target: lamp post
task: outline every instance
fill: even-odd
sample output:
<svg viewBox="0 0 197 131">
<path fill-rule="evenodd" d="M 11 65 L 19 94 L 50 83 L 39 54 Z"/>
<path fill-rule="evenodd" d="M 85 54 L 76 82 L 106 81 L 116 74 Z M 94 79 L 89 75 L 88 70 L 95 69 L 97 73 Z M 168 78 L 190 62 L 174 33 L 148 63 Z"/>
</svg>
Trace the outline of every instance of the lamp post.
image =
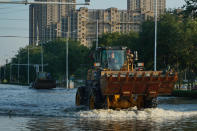
<svg viewBox="0 0 197 131">
<path fill-rule="evenodd" d="M 39 45 L 39 42 L 41 43 L 41 53 L 40 51 L 41 55 L 41 63 L 42 73 L 44 69 L 43 68 L 43 42 L 41 41 L 39 41 L 39 31 L 38 26 L 37 24 L 37 36 L 36 45 Z M 50 33 L 51 35 L 51 32 Z"/>
<path fill-rule="evenodd" d="M 158 70 L 157 69 L 157 0 L 155 0 L 155 43 L 154 56 L 154 71 Z"/>
<path fill-rule="evenodd" d="M 19 67 L 20 59 L 19 61 L 20 54 L 18 54 L 18 85 L 19 83 L 20 71 L 20 65 Z"/>
<path fill-rule="evenodd" d="M 28 45 L 27 49 L 28 51 L 27 56 L 28 54 L 27 58 L 28 56 L 27 63 L 27 82 L 29 86 L 30 80 L 30 67 L 29 69 L 30 65 L 30 48 Z M 41 45 L 41 61 L 42 73 L 44 69 L 43 58 L 43 52 L 42 43 Z"/>
<path fill-rule="evenodd" d="M 42 69 L 42 73 L 44 71 L 43 66 L 43 43 L 41 41 L 41 63 L 42 67 L 41 65 Z"/>
<path fill-rule="evenodd" d="M 2 68 L 0 64 L 0 84 L 2 80 L 1 73 L 1 68 Z"/>
<path fill-rule="evenodd" d="M 4 67 L 4 81 L 6 78 L 6 64 Z"/>
<path fill-rule="evenodd" d="M 97 21 L 97 26 L 96 31 L 97 29 L 96 37 L 97 35 L 96 40 L 96 51 L 98 47 L 98 35 L 99 31 L 98 33 L 98 28 L 99 22 L 97 18 L 96 23 Z"/>
<path fill-rule="evenodd" d="M 12 64 L 10 62 L 10 82 L 8 83 L 11 83 L 12 75 Z"/>
<path fill-rule="evenodd" d="M 68 33 L 67 31 L 67 35 L 66 46 L 66 86 L 68 89 Z"/>
<path fill-rule="evenodd" d="M 67 37 L 66 42 L 66 88 L 68 88 L 69 87 L 68 82 L 68 60 L 69 62 L 68 54 L 69 42 L 68 44 L 69 32 L 65 32 L 57 29 L 54 29 L 61 32 L 66 33 Z M 74 30 L 73 32 L 75 32 Z"/>
<path fill-rule="evenodd" d="M 29 63 L 30 65 L 29 60 L 29 45 L 28 47 L 28 62 L 27 60 L 28 65 L 28 69 L 27 74 L 28 78 L 28 82 L 27 82 L 29 86 Z"/>
</svg>

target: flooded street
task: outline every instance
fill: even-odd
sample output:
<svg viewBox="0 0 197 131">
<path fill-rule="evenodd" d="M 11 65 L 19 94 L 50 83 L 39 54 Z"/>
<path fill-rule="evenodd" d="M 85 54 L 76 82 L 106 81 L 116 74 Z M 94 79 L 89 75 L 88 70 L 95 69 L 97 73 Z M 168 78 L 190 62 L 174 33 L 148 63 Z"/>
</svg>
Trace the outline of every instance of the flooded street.
<svg viewBox="0 0 197 131">
<path fill-rule="evenodd" d="M 57 131 L 66 130 L 133 130 L 197 130 L 197 100 L 188 99 L 184 98 L 166 97 L 159 97 L 159 104 L 158 108 L 154 109 L 147 109 L 139 111 L 134 108 L 131 109 L 118 111 L 114 110 L 93 110 L 91 111 L 84 107 L 75 107 L 75 97 L 76 89 L 69 89 L 58 88 L 51 90 L 37 90 L 26 87 L 9 85 L 0 85 L 0 130 L 13 131 L 21 131 L 32 130 L 30 131 L 49 130 Z"/>
</svg>

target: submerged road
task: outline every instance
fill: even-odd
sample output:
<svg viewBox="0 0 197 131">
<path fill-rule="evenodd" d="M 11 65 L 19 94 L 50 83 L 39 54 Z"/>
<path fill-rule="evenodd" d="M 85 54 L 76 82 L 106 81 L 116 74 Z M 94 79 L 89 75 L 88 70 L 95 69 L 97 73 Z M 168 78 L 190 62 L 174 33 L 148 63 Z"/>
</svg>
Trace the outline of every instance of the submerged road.
<svg viewBox="0 0 197 131">
<path fill-rule="evenodd" d="M 58 88 L 51 90 L 37 90 L 22 86 L 4 85 L 0 85 L 0 130 L 12 131 L 31 130 L 51 130 L 55 131 L 66 130 L 130 130 L 197 130 L 197 100 L 190 99 L 186 98 L 166 97 L 162 97 L 158 98 L 159 102 L 158 108 L 154 109 L 147 109 L 139 111 L 134 108 L 126 110 L 122 110 L 118 111 L 114 110 L 93 110 L 91 111 L 84 107 L 75 107 L 75 97 L 76 89 L 70 89 Z"/>
</svg>

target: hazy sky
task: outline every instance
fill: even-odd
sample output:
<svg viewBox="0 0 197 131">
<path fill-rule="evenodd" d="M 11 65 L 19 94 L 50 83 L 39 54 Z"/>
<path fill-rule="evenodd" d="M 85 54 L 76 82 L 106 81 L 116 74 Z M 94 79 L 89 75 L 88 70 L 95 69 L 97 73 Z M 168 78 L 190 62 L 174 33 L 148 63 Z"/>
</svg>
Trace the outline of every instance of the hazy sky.
<svg viewBox="0 0 197 131">
<path fill-rule="evenodd" d="M 8 35 L 11 36 L 15 36 L 28 37 L 29 35 L 29 9 L 28 5 L 10 5 L 0 4 L 0 36 L 4 36 Z M 25 47 L 28 43 L 28 39 L 26 38 L 10 38 L 0 37 L 0 66 L 4 64 L 5 64 L 5 59 L 9 59 L 10 58 L 15 54 L 20 47 Z M 116 7 L 120 9 L 126 9 L 127 5 L 126 7 L 127 0 L 91 0 L 91 5 L 86 7 L 90 8 L 94 8 L 98 9 L 101 8 L 103 9 L 111 7 Z M 180 7 L 184 4 L 184 0 L 166 0 L 167 4 L 167 8 L 176 8 Z M 85 0 L 76 0 L 79 2 L 83 2 Z"/>
</svg>

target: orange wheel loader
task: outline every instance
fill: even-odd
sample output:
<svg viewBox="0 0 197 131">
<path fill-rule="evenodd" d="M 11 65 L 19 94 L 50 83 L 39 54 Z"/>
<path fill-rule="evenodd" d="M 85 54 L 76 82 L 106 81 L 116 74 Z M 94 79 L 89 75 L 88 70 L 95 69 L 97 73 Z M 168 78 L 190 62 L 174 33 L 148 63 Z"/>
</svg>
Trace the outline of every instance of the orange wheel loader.
<svg viewBox="0 0 197 131">
<path fill-rule="evenodd" d="M 138 63 L 137 51 L 131 52 L 128 48 L 124 47 L 98 47 L 94 55 L 95 61 L 94 67 L 88 70 L 87 78 L 85 86 L 78 88 L 76 95 L 76 106 L 85 105 L 92 109 L 125 109 L 136 106 L 138 109 L 147 108 L 153 108 L 157 107 L 157 99 L 158 95 L 166 95 L 171 94 L 174 87 L 175 82 L 178 80 L 178 76 L 176 72 L 168 71 L 143 71 L 143 63 Z"/>
</svg>

